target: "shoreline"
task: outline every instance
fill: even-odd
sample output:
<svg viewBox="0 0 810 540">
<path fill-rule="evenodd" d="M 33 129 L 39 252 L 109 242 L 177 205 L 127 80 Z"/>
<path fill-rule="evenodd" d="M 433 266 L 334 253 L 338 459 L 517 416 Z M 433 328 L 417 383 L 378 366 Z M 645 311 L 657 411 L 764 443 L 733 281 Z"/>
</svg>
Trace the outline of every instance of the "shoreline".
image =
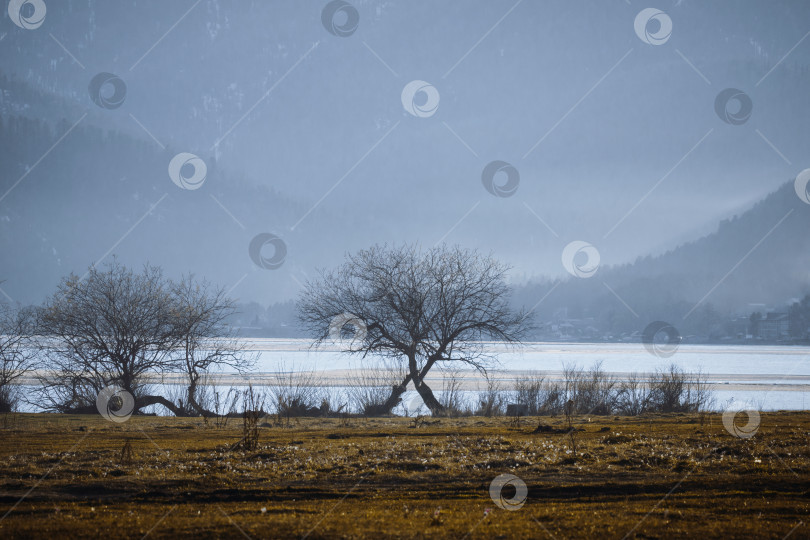
<svg viewBox="0 0 810 540">
<path fill-rule="evenodd" d="M 297 380 L 313 379 L 311 386 L 319 388 L 351 387 L 357 386 L 358 374 L 372 381 L 385 379 L 387 371 L 376 369 L 333 369 L 329 370 L 266 371 L 243 374 L 228 372 L 212 374 L 215 378 L 210 385 L 219 387 L 242 386 L 252 383 L 257 386 L 271 386 L 284 385 L 292 376 Z M 706 383 L 713 386 L 715 391 L 738 391 L 761 392 L 777 391 L 804 392 L 810 391 L 810 375 L 750 374 L 713 374 L 704 374 Z M 511 383 L 522 377 L 542 376 L 548 382 L 563 382 L 565 379 L 563 370 L 490 370 L 490 379 L 499 382 L 507 392 Z M 460 390 L 472 391 L 486 389 L 487 379 L 476 370 L 465 370 L 454 373 Z M 185 380 L 184 373 L 168 373 L 161 375 L 148 375 L 144 377 L 145 384 L 183 385 Z M 37 385 L 39 376 L 46 375 L 47 371 L 31 372 L 13 383 L 20 386 Z M 443 381 L 452 378 L 439 373 L 426 377 L 426 382 L 439 392 Z M 605 375 L 611 377 L 617 382 L 626 382 L 633 372 L 613 372 L 605 371 Z M 651 376 L 654 372 L 637 372 L 640 377 Z"/>
</svg>

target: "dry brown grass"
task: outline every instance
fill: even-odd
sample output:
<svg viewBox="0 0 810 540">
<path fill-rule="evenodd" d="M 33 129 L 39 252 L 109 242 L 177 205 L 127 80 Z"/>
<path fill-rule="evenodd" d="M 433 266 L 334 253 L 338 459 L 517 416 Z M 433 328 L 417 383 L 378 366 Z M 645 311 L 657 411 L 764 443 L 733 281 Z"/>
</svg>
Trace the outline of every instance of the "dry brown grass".
<svg viewBox="0 0 810 540">
<path fill-rule="evenodd" d="M 759 431 L 752 440 L 735 439 L 724 430 L 719 415 L 661 415 L 649 417 L 577 419 L 576 456 L 570 451 L 570 438 L 564 433 L 531 433 L 539 421 L 563 429 L 563 419 L 525 418 L 517 428 L 501 417 L 444 419 L 414 428 L 410 419 L 301 419 L 290 428 L 261 427 L 257 451 L 230 450 L 243 435 L 237 422 L 225 430 L 205 426 L 196 419 L 135 417 L 120 425 L 95 417 L 23 414 L 7 419 L 0 437 L 0 537 L 176 537 L 215 538 L 248 536 L 254 538 L 381 538 L 583 538 L 736 537 L 807 538 L 810 476 L 810 413 L 763 413 Z M 512 512 L 496 507 L 489 495 L 490 482 L 501 473 L 514 473 L 528 485 L 528 497 L 523 508 Z"/>
</svg>

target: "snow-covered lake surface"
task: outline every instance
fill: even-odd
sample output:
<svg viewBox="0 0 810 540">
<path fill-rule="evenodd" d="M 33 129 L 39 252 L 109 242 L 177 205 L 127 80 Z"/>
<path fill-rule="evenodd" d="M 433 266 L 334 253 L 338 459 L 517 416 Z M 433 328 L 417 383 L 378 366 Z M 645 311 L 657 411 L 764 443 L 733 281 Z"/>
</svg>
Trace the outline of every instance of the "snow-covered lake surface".
<svg viewBox="0 0 810 540">
<path fill-rule="evenodd" d="M 641 343 L 605 343 L 601 344 L 546 342 L 542 343 L 525 343 L 517 347 L 509 347 L 501 343 L 487 343 L 483 350 L 494 359 L 488 370 L 491 378 L 498 379 L 503 390 L 512 390 L 514 379 L 529 372 L 538 372 L 549 380 L 561 380 L 563 366 L 574 365 L 586 369 L 601 361 L 601 369 L 620 381 L 632 373 L 645 374 L 668 368 L 672 363 L 686 372 L 701 372 L 707 381 L 713 385 L 714 409 L 719 410 L 741 402 L 759 410 L 805 410 L 810 408 L 810 347 L 766 346 L 681 345 L 673 355 L 663 358 L 651 354 Z M 378 368 L 383 365 L 380 358 L 368 358 L 347 354 L 333 343 L 312 349 L 310 340 L 294 339 L 248 339 L 246 348 L 257 356 L 255 368 L 244 376 L 223 370 L 218 376 L 218 385 L 243 389 L 248 382 L 260 387 L 276 385 L 291 372 L 315 372 L 314 384 L 335 396 L 345 395 L 348 387 L 359 383 L 357 368 L 365 370 Z M 456 373 L 463 399 L 469 403 L 476 403 L 479 391 L 486 389 L 486 382 L 479 372 L 468 369 Z M 163 386 L 168 395 L 181 395 L 182 389 L 174 385 L 184 381 L 182 374 L 162 374 L 150 377 L 157 387 Z M 427 381 L 437 394 L 441 394 L 445 373 L 440 366 L 430 372 Z M 403 397 L 403 404 L 412 411 L 422 402 L 414 390 L 409 390 Z M 24 384 L 34 384 L 32 376 Z M 400 406 L 394 412 L 401 413 L 405 410 Z"/>
<path fill-rule="evenodd" d="M 601 361 L 603 370 L 615 374 L 617 378 L 632 372 L 647 373 L 666 368 L 672 363 L 688 372 L 701 371 L 714 386 L 715 406 L 722 408 L 731 400 L 749 402 L 761 410 L 806 409 L 810 404 L 810 347 L 738 345 L 681 345 L 671 357 L 661 358 L 652 354 L 640 343 L 609 343 L 599 344 L 546 342 L 542 343 L 526 343 L 516 348 L 497 343 L 486 344 L 485 351 L 497 357 L 494 375 L 507 381 L 522 372 L 536 370 L 545 372 L 549 378 L 557 378 L 564 365 L 573 363 L 585 369 Z M 309 341 L 289 339 L 252 339 L 249 348 L 259 354 L 255 370 L 260 373 L 309 370 L 325 373 L 323 384 L 329 385 L 328 374 L 358 367 L 359 357 L 343 354 L 335 345 L 311 349 Z M 465 373 L 465 389 L 475 388 L 479 378 L 473 373 Z M 374 359 L 365 359 L 363 366 L 374 366 Z"/>
<path fill-rule="evenodd" d="M 503 370 L 559 370 L 564 363 L 573 362 L 587 367 L 600 360 L 605 370 L 613 372 L 649 372 L 674 362 L 685 370 L 702 369 L 706 374 L 727 373 L 761 375 L 765 374 L 810 376 L 810 347 L 738 345 L 734 346 L 696 345 L 681 345 L 670 358 L 661 358 L 649 353 L 641 343 L 584 343 L 539 342 L 510 347 L 500 343 L 489 343 L 484 346 L 486 352 L 497 356 Z M 275 371 L 280 361 L 295 365 L 297 369 L 348 369 L 356 363 L 352 356 L 342 353 L 336 346 L 322 346 L 316 350 L 310 347 L 311 341 L 298 339 L 250 339 L 249 349 L 259 352 L 260 360 L 256 367 L 258 371 Z"/>
</svg>

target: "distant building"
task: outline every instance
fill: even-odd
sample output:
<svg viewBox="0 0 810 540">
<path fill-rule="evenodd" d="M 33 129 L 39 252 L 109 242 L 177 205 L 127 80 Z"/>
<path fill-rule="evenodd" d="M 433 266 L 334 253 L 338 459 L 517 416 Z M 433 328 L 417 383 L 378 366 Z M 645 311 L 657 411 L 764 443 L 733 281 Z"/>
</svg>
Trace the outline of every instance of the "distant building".
<svg viewBox="0 0 810 540">
<path fill-rule="evenodd" d="M 772 312 L 766 314 L 766 316 L 756 322 L 757 327 L 755 330 L 755 335 L 758 335 L 761 339 L 773 341 L 789 338 L 790 322 L 790 316 L 786 313 L 780 313 Z"/>
</svg>

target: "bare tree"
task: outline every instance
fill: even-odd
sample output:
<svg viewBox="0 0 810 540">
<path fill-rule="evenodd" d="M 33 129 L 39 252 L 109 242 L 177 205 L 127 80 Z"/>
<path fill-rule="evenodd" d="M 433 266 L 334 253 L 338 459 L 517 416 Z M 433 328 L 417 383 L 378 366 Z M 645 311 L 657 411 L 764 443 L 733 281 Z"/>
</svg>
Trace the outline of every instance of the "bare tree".
<svg viewBox="0 0 810 540">
<path fill-rule="evenodd" d="M 512 311 L 508 302 L 510 290 L 504 278 L 509 267 L 473 251 L 443 245 L 422 251 L 414 246 L 393 247 L 377 246 L 348 256 L 343 265 L 332 271 L 322 271 L 319 280 L 308 282 L 298 302 L 299 317 L 304 327 L 316 336 L 317 345 L 342 332 L 346 323 L 361 327 L 342 349 L 347 353 L 397 359 L 407 366 L 406 375 L 400 383 L 393 386 L 388 400 L 374 412 L 378 414 L 389 413 L 399 402 L 407 386 L 411 382 L 433 414 L 444 413 L 444 408 L 423 379 L 437 363 L 464 363 L 484 373 L 492 358 L 484 352 L 482 340 L 498 340 L 510 343 L 518 342 L 529 328 L 526 314 Z"/>
<path fill-rule="evenodd" d="M 172 298 L 177 319 L 175 323 L 181 343 L 178 360 L 187 378 L 188 384 L 185 403 L 178 403 L 178 407 L 190 415 L 216 416 L 215 412 L 208 410 L 200 401 L 198 394 L 201 381 L 213 368 L 230 367 L 242 373 L 255 364 L 255 358 L 246 353 L 244 344 L 237 338 L 232 328 L 226 324 L 226 320 L 236 313 L 235 302 L 227 297 L 223 289 L 214 287 L 206 281 L 197 282 L 190 274 L 172 286 Z"/>
<path fill-rule="evenodd" d="M 14 385 L 25 375 L 33 369 L 36 352 L 36 346 L 33 341 L 34 321 L 32 310 L 0 302 L 0 413 L 10 412 L 15 408 L 19 395 Z"/>
<path fill-rule="evenodd" d="M 162 397 L 141 395 L 144 376 L 150 372 L 171 370 L 170 352 L 180 344 L 173 314 L 170 290 L 159 268 L 147 265 L 139 275 L 114 260 L 103 269 L 91 267 L 83 281 L 73 274 L 63 279 L 54 295 L 47 300 L 40 313 L 39 331 L 49 338 L 46 352 L 51 369 L 42 379 L 42 392 L 46 407 L 61 411 L 92 412 L 98 391 L 113 383 L 134 396 L 137 408 L 161 402 L 176 414 L 181 413 L 176 406 Z"/>
<path fill-rule="evenodd" d="M 92 266 L 83 280 L 72 274 L 63 280 L 54 295 L 48 299 L 40 312 L 38 328 L 46 340 L 45 352 L 50 369 L 42 378 L 41 405 L 48 409 L 66 412 L 91 412 L 95 410 L 95 400 L 100 390 L 109 385 L 119 386 L 135 398 L 134 411 L 156 404 L 162 405 L 176 415 L 189 415 L 189 408 L 181 402 L 176 404 L 163 396 L 150 394 L 146 381 L 148 375 L 182 371 L 189 375 L 189 401 L 194 401 L 194 391 L 202 375 L 213 365 L 243 366 L 238 349 L 231 339 L 215 340 L 214 336 L 233 307 L 220 290 L 211 289 L 205 284 L 198 286 L 189 277 L 177 285 L 165 278 L 158 267 L 147 265 L 138 274 L 115 260 L 101 269 Z"/>
</svg>

